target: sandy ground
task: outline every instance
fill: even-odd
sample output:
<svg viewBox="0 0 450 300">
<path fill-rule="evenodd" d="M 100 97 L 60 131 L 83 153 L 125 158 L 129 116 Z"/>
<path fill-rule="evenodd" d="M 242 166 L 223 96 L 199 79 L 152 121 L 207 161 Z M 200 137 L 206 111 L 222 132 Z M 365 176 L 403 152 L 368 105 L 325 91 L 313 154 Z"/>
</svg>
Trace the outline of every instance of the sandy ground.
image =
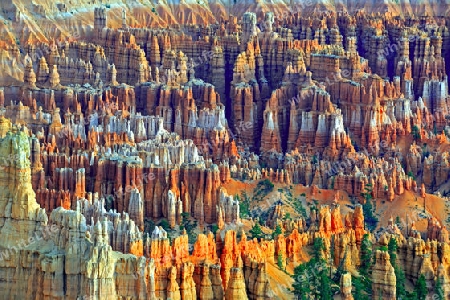
<svg viewBox="0 0 450 300">
<path fill-rule="evenodd" d="M 421 233 L 426 233 L 427 223 L 427 217 L 433 216 L 442 224 L 448 227 L 450 224 L 447 220 L 450 210 L 450 203 L 444 199 L 432 194 L 427 194 L 424 200 L 419 194 L 412 191 L 406 191 L 401 195 L 396 195 L 395 200 L 391 202 L 381 199 L 376 199 L 376 214 L 379 219 L 379 227 L 386 227 L 391 217 L 395 221 L 399 219 L 401 224 L 406 224 L 407 219 L 415 221 L 416 227 Z M 296 183 L 291 190 L 294 201 L 302 200 L 303 206 L 309 215 L 308 204 L 313 203 L 312 199 L 318 200 L 319 205 L 332 205 L 336 191 L 319 189 L 317 193 L 313 196 L 311 194 L 311 188 Z M 276 202 L 277 200 L 282 199 L 285 203 L 289 201 L 284 193 L 280 194 L 279 189 L 289 187 L 284 184 L 275 184 L 273 191 L 265 196 L 263 201 L 256 203 L 252 203 L 251 208 L 266 207 Z M 245 191 L 251 200 L 257 182 L 245 183 L 233 180 L 225 186 L 229 194 L 235 195 Z M 339 203 L 341 207 L 341 214 L 343 218 L 348 212 L 353 210 L 354 203 L 352 203 L 347 193 L 340 191 Z M 298 216 L 294 208 L 286 205 L 282 208 L 293 217 Z M 244 223 L 245 230 L 250 225 Z M 423 211 L 425 202 L 426 208 L 426 212 Z"/>
<path fill-rule="evenodd" d="M 294 295 L 289 291 L 294 281 L 290 276 L 283 271 L 279 269 L 276 265 L 269 263 L 267 265 L 267 272 L 269 279 L 270 285 L 275 295 L 277 295 L 279 299 L 295 299 Z"/>
</svg>

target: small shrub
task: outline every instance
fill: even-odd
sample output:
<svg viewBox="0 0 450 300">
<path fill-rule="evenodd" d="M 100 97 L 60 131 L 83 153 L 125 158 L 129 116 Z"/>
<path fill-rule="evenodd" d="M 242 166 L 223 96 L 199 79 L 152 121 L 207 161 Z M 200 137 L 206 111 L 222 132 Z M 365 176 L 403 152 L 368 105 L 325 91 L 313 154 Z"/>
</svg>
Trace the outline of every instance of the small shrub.
<svg viewBox="0 0 450 300">
<path fill-rule="evenodd" d="M 158 225 L 164 229 L 166 231 L 172 230 L 170 228 L 170 225 L 167 219 L 162 219 L 159 223 Z"/>
<path fill-rule="evenodd" d="M 283 257 L 281 252 L 279 252 L 278 255 L 277 260 L 277 264 L 279 268 L 279 269 L 283 269 Z"/>
<path fill-rule="evenodd" d="M 245 218 L 249 216 L 250 216 L 250 201 L 245 192 L 242 192 L 241 199 L 240 198 L 237 194 L 235 197 L 235 199 L 239 200 L 239 213 L 241 218 Z"/>
</svg>

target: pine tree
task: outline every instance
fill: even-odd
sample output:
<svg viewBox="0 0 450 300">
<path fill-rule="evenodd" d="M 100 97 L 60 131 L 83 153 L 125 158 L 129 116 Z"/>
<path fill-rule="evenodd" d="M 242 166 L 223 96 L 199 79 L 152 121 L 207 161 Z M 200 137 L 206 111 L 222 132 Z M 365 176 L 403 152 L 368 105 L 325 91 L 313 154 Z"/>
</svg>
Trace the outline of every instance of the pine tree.
<svg viewBox="0 0 450 300">
<path fill-rule="evenodd" d="M 283 256 L 281 252 L 279 252 L 278 255 L 277 260 L 277 264 L 280 269 L 283 269 Z"/>
<path fill-rule="evenodd" d="M 326 248 L 323 238 L 315 238 L 313 246 L 313 257 L 310 261 L 311 266 L 309 271 L 313 270 L 313 282 L 317 282 L 316 287 L 316 292 L 315 299 L 325 299 L 330 300 L 332 299 L 331 282 L 328 272 L 329 268 L 327 268 L 325 259 L 323 256 L 323 252 Z"/>
<path fill-rule="evenodd" d="M 402 269 L 398 266 L 397 265 L 394 269 L 396 277 L 396 293 L 397 299 L 405 299 L 407 294 L 406 295 L 405 284 L 405 275 Z"/>
<path fill-rule="evenodd" d="M 301 264 L 294 269 L 294 275 L 293 292 L 298 298 L 296 299 L 332 299 L 331 282 L 328 276 L 328 269 L 326 266 L 326 261 L 323 256 L 323 250 L 325 250 L 325 245 L 322 238 L 316 238 L 314 241 L 312 257 L 307 263 Z"/>
<path fill-rule="evenodd" d="M 391 238 L 388 244 L 388 252 L 390 256 L 390 262 L 394 269 L 396 277 L 396 295 L 397 299 L 405 299 L 406 295 L 405 284 L 405 275 L 402 269 L 398 266 L 396 261 L 397 251 L 397 241 L 395 238 Z"/>
<path fill-rule="evenodd" d="M 425 278 L 423 274 L 421 274 L 418 279 L 415 286 L 414 292 L 416 293 L 417 297 L 418 300 L 425 300 L 428 292 L 426 283 Z"/>
<path fill-rule="evenodd" d="M 305 300 L 309 299 L 311 294 L 310 277 L 310 273 L 308 273 L 308 271 L 310 267 L 310 263 L 309 262 L 307 263 L 303 263 L 296 267 L 295 267 L 294 271 L 294 275 L 292 277 L 294 278 L 294 282 L 292 286 L 293 288 L 293 292 L 297 297 L 297 299 Z"/>
<path fill-rule="evenodd" d="M 313 257 L 316 263 L 317 262 L 325 261 L 323 257 L 323 252 L 325 249 L 325 245 L 323 239 L 324 238 L 317 238 L 314 240 L 313 251 Z"/>
<path fill-rule="evenodd" d="M 420 135 L 420 130 L 417 125 L 414 125 L 412 128 L 411 133 L 415 141 L 416 141 L 420 140 L 421 136 Z"/>
<path fill-rule="evenodd" d="M 443 300 L 445 299 L 444 291 L 443 289 L 441 280 L 439 276 L 438 275 L 435 286 L 435 291 L 438 298 L 436 299 Z"/>
<path fill-rule="evenodd" d="M 354 294 L 353 292 L 354 299 L 356 299 L 367 300 L 368 298 L 366 294 L 364 292 L 364 287 L 362 283 L 360 278 L 353 277 L 352 281 L 354 289 Z"/>
<path fill-rule="evenodd" d="M 369 270 L 371 265 L 372 255 L 372 244 L 370 240 L 369 239 L 369 234 L 364 234 L 363 239 L 361 245 L 361 263 L 360 272 L 364 277 L 368 278 L 369 274 Z"/>
<path fill-rule="evenodd" d="M 278 223 L 275 229 L 272 234 L 273 239 L 275 239 L 278 235 L 282 234 L 282 230 L 280 225 Z"/>
<path fill-rule="evenodd" d="M 411 293 L 407 293 L 407 297 L 406 299 L 414 300 L 418 300 L 417 293 L 416 291 L 412 291 Z"/>
<path fill-rule="evenodd" d="M 162 219 L 159 224 L 159 226 L 161 226 L 165 231 L 169 231 L 170 229 L 170 225 L 167 219 Z"/>
<path fill-rule="evenodd" d="M 323 269 L 320 273 L 320 286 L 319 290 L 320 294 L 320 299 L 325 300 L 331 300 L 332 298 L 331 283 L 327 273 L 327 269 Z"/>
<path fill-rule="evenodd" d="M 389 241 L 388 246 L 388 252 L 390 256 L 390 260 L 391 264 L 394 268 L 396 267 L 396 263 L 397 247 L 397 242 L 395 238 L 391 238 Z"/>
<path fill-rule="evenodd" d="M 263 237 L 263 233 L 258 221 L 255 224 L 249 232 L 252 236 L 252 238 L 262 239 L 261 238 Z"/>
<path fill-rule="evenodd" d="M 372 199 L 373 201 L 372 192 L 372 186 L 371 184 L 367 184 L 366 186 L 365 184 L 364 192 L 360 194 L 365 199 L 365 203 L 363 205 L 363 211 L 365 218 L 365 222 L 367 226 L 367 228 L 371 231 L 375 229 L 378 221 L 378 218 L 374 215 L 373 210 Z"/>
</svg>

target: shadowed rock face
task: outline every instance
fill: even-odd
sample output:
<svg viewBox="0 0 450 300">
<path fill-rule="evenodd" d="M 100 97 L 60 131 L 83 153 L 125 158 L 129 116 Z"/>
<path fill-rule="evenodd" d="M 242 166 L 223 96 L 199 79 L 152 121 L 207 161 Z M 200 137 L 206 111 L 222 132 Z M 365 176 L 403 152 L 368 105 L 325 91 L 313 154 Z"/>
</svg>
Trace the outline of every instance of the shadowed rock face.
<svg viewBox="0 0 450 300">
<path fill-rule="evenodd" d="M 273 268 L 291 268 L 308 259 L 307 250 L 318 236 L 324 238 L 323 256 L 335 267 L 350 273 L 361 265 L 363 236 L 367 234 L 374 247 L 386 247 L 391 238 L 397 239 L 397 264 L 414 284 L 422 273 L 430 287 L 439 278 L 446 296 L 450 295 L 448 232 L 442 221 L 430 216 L 423 240 L 413 221 L 401 230 L 391 221 L 374 236 L 366 230 L 362 206 L 358 204 L 341 215 L 339 192 L 359 198 L 369 187 L 372 198 L 393 201 L 406 193 L 425 199 L 429 192 L 445 193 L 450 179 L 449 142 L 450 137 L 448 82 L 446 59 L 450 54 L 449 17 L 441 17 L 448 7 L 440 1 L 401 1 L 381 5 L 378 1 L 239 2 L 231 3 L 193 1 L 146 3 L 111 1 L 106 5 L 84 0 L 53 4 L 15 0 L 0 3 L 0 58 L 0 280 L 0 299 L 78 299 L 83 296 L 102 299 L 282 299 L 291 278 Z M 245 231 L 259 221 L 241 219 L 243 204 L 226 190 L 230 183 L 252 184 L 263 179 L 285 186 L 302 185 L 310 187 L 312 197 L 327 189 L 336 191 L 333 205 L 315 206 L 308 215 L 287 219 L 283 200 L 258 209 L 267 226 L 283 231 L 271 240 L 247 238 Z M 394 268 L 386 251 L 377 250 L 371 275 L 373 295 L 395 300 L 396 284 Z M 351 300 L 351 276 L 345 273 L 340 280 L 342 298 Z M 197 223 L 199 229 L 194 236 L 186 230 L 186 220 Z M 148 221 L 158 222 L 165 218 L 167 225 L 148 231 Z"/>
</svg>

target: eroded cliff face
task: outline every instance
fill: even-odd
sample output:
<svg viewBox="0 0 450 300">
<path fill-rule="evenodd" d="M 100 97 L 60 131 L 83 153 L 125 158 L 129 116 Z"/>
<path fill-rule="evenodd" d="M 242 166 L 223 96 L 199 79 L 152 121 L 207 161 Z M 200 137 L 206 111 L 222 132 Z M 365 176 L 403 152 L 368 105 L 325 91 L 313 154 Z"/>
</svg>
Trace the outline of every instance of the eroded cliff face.
<svg viewBox="0 0 450 300">
<path fill-rule="evenodd" d="M 216 242 L 212 232 L 207 235 L 200 234 L 191 251 L 186 233 L 170 242 L 163 228 L 156 227 L 151 236 L 144 236 L 139 227 L 139 222 L 131 220 L 133 202 L 141 202 L 136 198 L 137 190 L 131 196 L 129 213 L 118 213 L 114 210 L 106 211 L 103 203 L 97 199 L 78 199 L 75 210 L 68 210 L 62 207 L 53 209 L 49 219 L 37 202 L 31 184 L 30 143 L 26 128 L 13 127 L 9 121 L 1 117 L 0 148 L 2 155 L 18 155 L 13 164 L 4 165 L 2 185 L 3 212 L 1 216 L 1 256 L 0 267 L 2 295 L 5 299 L 42 299 L 49 297 L 56 299 L 78 299 L 82 297 L 101 299 L 131 298 L 136 299 L 196 299 L 197 292 L 204 299 L 222 299 L 224 294 L 226 299 L 259 299 L 272 297 L 265 266 L 269 262 L 273 263 L 274 251 L 273 242 L 246 241 L 245 237 L 237 244 L 235 231 L 225 231 L 223 247 L 216 250 Z"/>
<path fill-rule="evenodd" d="M 204 27 L 177 27 L 164 30 L 141 28 L 125 23 L 123 29 L 109 28 L 107 9 L 96 7 L 94 17 L 94 36 L 84 36 L 77 40 L 63 39 L 57 42 L 21 44 L 12 50 L 19 70 L 24 71 L 22 87 L 7 86 L 1 93 L 0 100 L 6 107 L 6 116 L 12 120 L 30 123 L 34 132 L 42 132 L 38 141 L 46 143 L 47 152 L 58 152 L 72 155 L 80 150 L 90 153 L 117 144 L 130 144 L 134 146 L 154 137 L 163 128 L 193 142 L 204 159 L 219 165 L 222 183 L 233 177 L 240 179 L 270 179 L 275 182 L 308 185 L 344 191 L 358 197 L 366 185 L 372 184 L 374 198 L 386 198 L 391 201 L 410 189 L 416 192 L 423 182 L 428 191 L 438 191 L 449 178 L 448 154 L 441 150 L 448 146 L 446 115 L 449 111 L 445 58 L 449 48 L 448 29 L 439 18 L 426 17 L 423 22 L 438 29 L 431 32 L 414 17 L 396 20 L 387 15 L 319 13 L 306 17 L 296 14 L 276 18 L 268 12 L 260 22 L 256 14 L 246 13 L 241 19 L 230 17 L 226 23 Z M 33 173 L 33 185 L 36 189 L 39 175 Z M 18 98 L 23 105 L 9 104 Z M 86 173 L 88 183 L 93 175 Z M 88 184 L 87 191 L 95 192 Z M 51 173 L 45 165 L 45 174 Z"/>
<path fill-rule="evenodd" d="M 274 225 L 279 224 L 284 232 L 271 241 L 248 239 L 243 231 L 238 238 L 234 230 L 218 230 L 216 234 L 200 234 L 192 245 L 186 232 L 170 241 L 164 228 L 156 227 L 150 236 L 140 229 L 142 200 L 137 187 L 132 190 L 129 200 L 127 212 L 118 212 L 114 209 L 106 210 L 104 200 L 90 194 L 86 198 L 78 197 L 73 211 L 62 207 L 54 208 L 49 217 L 36 201 L 31 182 L 32 158 L 34 138 L 30 138 L 28 128 L 14 126 L 5 117 L 0 117 L 0 154 L 15 156 L 13 163 L 1 164 L 5 171 L 2 189 L 4 204 L 0 239 L 1 249 L 0 272 L 3 295 L 7 299 L 19 298 L 36 299 L 51 297 L 58 299 L 76 299 L 82 297 L 101 299 L 131 298 L 136 299 L 224 299 L 272 299 L 277 296 L 272 289 L 271 281 L 277 280 L 268 272 L 279 255 L 288 259 L 289 264 L 296 265 L 306 259 L 305 249 L 311 246 L 317 237 L 323 238 L 325 243 L 324 257 L 345 272 L 352 272 L 361 265 L 361 243 L 365 233 L 362 206 L 358 205 L 343 218 L 340 205 L 322 206 L 312 211 L 309 220 L 285 220 L 279 206 L 275 207 L 271 219 Z M 423 273 L 429 286 L 434 286 L 438 277 L 444 286 L 445 296 L 449 293 L 448 288 L 448 232 L 437 220 L 429 218 L 426 242 L 413 226 L 409 226 L 409 237 L 404 235 L 393 222 L 376 240 L 369 237 L 377 245 L 386 247 L 391 237 L 397 240 L 397 263 L 404 271 L 407 278 L 413 282 Z M 377 249 L 372 273 L 373 291 L 387 299 L 395 299 L 395 274 L 388 253 Z M 351 280 L 345 274 L 341 280 L 341 291 L 344 298 L 351 299 Z M 177 189 L 172 185 L 168 198 L 175 197 Z"/>
<path fill-rule="evenodd" d="M 449 108 L 446 58 L 450 48 L 448 18 L 435 15 L 447 9 L 446 4 L 434 2 L 385 4 L 357 1 L 331 4 L 326 1 L 305 3 L 238 3 L 230 7 L 223 3 L 127 3 L 112 1 L 107 6 L 90 1 L 53 5 L 15 0 L 0 3 L 4 34 L 0 43 L 2 80 L 0 91 L 0 157 L 5 157 L 0 174 L 0 243 L 5 251 L 0 266 L 0 284 L 7 298 L 76 299 L 85 295 L 101 299 L 131 298 L 136 299 L 269 299 L 275 297 L 273 266 L 279 255 L 286 259 L 281 267 L 292 267 L 308 259 L 306 251 L 317 237 L 325 238 L 324 256 L 346 272 L 353 272 L 361 265 L 361 243 L 366 232 L 362 206 L 356 205 L 343 217 L 337 192 L 332 205 L 316 206 L 308 216 L 286 220 L 283 203 L 270 204 L 266 225 L 274 229 L 279 225 L 283 232 L 272 241 L 247 239 L 246 234 L 232 230 L 242 226 L 240 202 L 224 187 L 233 180 L 254 181 L 266 179 L 279 185 L 306 185 L 315 197 L 325 188 L 357 197 L 369 190 L 372 197 L 393 202 L 405 194 L 426 199 L 431 191 L 445 192 L 449 178 Z M 398 241 L 398 259 L 409 281 L 415 282 L 422 273 L 431 286 L 439 277 L 448 296 L 448 232 L 442 222 L 430 217 L 425 241 L 412 223 L 405 233 L 390 222 L 388 230 Z M 387 299 L 395 298 L 395 275 L 386 252 L 378 251 L 375 258 L 373 289 Z M 186 218 L 197 221 L 201 232 L 194 241 L 185 231 L 172 240 L 161 227 L 145 234 L 146 221 L 166 219 L 170 230 L 177 232 Z M 351 300 L 351 278 L 341 277 L 341 294 Z M 373 242 L 386 247 L 390 235 L 374 237 Z M 394 17 L 400 8 L 411 16 Z M 206 233 L 213 223 L 220 231 Z"/>
</svg>

